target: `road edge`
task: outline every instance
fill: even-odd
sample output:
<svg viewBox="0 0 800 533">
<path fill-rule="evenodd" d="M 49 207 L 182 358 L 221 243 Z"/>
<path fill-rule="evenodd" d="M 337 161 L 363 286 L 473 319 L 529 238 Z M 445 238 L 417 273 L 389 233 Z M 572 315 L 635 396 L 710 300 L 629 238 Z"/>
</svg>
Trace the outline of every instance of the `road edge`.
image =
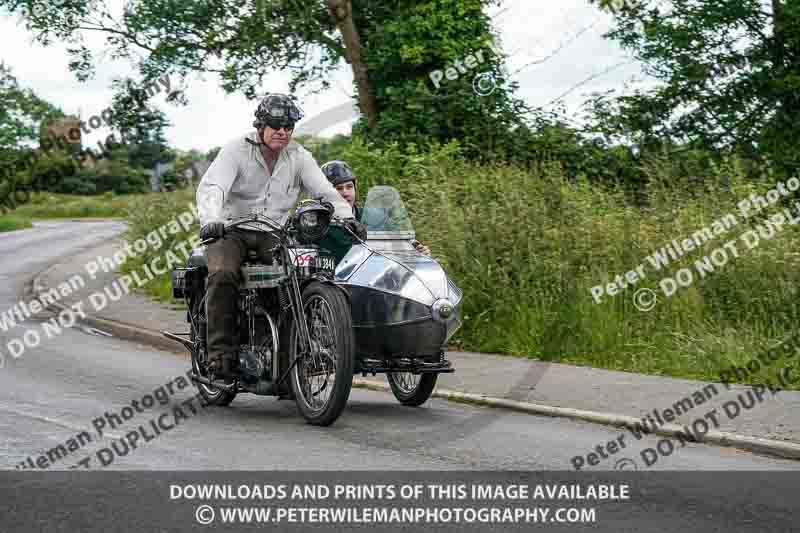
<svg viewBox="0 0 800 533">
<path fill-rule="evenodd" d="M 503 409 L 526 414 L 568 419 L 622 428 L 641 428 L 641 420 L 631 416 L 524 402 L 478 394 L 453 391 L 436 387 L 431 397 L 458 403 Z M 743 450 L 754 453 L 787 459 L 800 460 L 800 444 L 712 430 L 693 442 Z M 87 314 L 82 321 L 91 327 L 108 332 L 120 339 L 134 342 L 177 354 L 187 356 L 187 351 L 176 342 L 166 338 L 159 332 L 138 326 Z M 24 285 L 23 296 L 30 300 L 46 289 L 39 280 L 43 275 L 66 259 L 61 258 L 29 279 Z M 693 433 L 675 424 L 665 424 L 655 429 L 648 434 L 672 438 L 681 434 L 682 438 Z M 391 393 L 391 387 L 386 383 L 354 377 L 353 386 L 357 388 Z M 69 308 L 56 301 L 45 307 L 52 312 L 59 313 Z"/>
</svg>

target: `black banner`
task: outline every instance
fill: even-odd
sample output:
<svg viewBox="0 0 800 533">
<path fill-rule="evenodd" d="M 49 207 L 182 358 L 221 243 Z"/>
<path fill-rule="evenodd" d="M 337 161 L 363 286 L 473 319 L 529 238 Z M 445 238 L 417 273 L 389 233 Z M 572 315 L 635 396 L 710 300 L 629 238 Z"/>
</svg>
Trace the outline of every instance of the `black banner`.
<svg viewBox="0 0 800 533">
<path fill-rule="evenodd" d="M 753 532 L 798 530 L 798 488 L 800 475 L 788 472 L 718 473 L 611 472 L 595 473 L 557 472 L 97 472 L 5 472 L 0 475 L 2 532 L 59 531 L 147 532 L 268 530 L 275 531 L 482 531 L 652 531 Z"/>
</svg>

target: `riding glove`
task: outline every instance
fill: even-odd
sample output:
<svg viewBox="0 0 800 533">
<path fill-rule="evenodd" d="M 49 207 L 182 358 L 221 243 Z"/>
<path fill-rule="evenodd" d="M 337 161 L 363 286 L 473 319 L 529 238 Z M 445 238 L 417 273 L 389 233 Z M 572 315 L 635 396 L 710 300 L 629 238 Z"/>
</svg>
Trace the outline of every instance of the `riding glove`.
<svg viewBox="0 0 800 533">
<path fill-rule="evenodd" d="M 365 225 L 353 218 L 344 220 L 344 224 L 346 228 L 353 232 L 359 239 L 363 240 L 367 240 L 367 229 Z"/>
<path fill-rule="evenodd" d="M 200 231 L 200 240 L 216 239 L 223 238 L 225 231 L 224 223 L 220 222 L 211 222 L 202 227 Z"/>
</svg>

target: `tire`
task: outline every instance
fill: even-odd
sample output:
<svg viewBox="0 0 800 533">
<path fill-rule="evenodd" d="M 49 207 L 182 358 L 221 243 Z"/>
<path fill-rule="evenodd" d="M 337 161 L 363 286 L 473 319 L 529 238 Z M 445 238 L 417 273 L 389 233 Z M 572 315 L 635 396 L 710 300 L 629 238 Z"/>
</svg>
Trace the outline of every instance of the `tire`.
<svg viewBox="0 0 800 533">
<path fill-rule="evenodd" d="M 312 282 L 302 291 L 304 318 L 309 326 L 309 333 L 317 349 L 317 355 L 303 356 L 291 370 L 289 378 L 296 405 L 309 424 L 327 427 L 337 420 L 347 403 L 352 386 L 354 362 L 354 349 L 355 345 L 350 307 L 344 295 L 338 287 L 318 282 Z M 289 350 L 289 362 L 294 361 L 300 350 L 300 330 L 297 323 L 293 321 Z M 323 401 L 320 396 L 326 391 L 330 393 Z M 308 376 L 316 370 L 317 376 Z M 335 382 L 330 385 L 331 377 Z"/>
<path fill-rule="evenodd" d="M 398 373 L 387 373 L 387 379 L 393 393 L 396 398 L 402 405 L 416 407 L 423 405 L 431 396 L 437 382 L 438 374 L 430 373 L 415 375 L 409 372 L 402 372 Z"/>
<path fill-rule="evenodd" d="M 205 305 L 198 306 L 200 312 L 195 315 L 195 319 L 190 326 L 191 339 L 195 346 L 200 346 L 193 350 L 191 359 L 192 365 L 192 370 L 199 375 L 208 378 L 207 368 L 208 360 L 207 348 L 205 342 L 199 343 L 197 341 L 198 333 L 195 328 L 195 324 L 206 323 Z M 236 396 L 236 392 L 230 392 L 214 387 L 210 387 L 206 385 L 194 382 L 200 393 L 208 405 L 223 407 L 229 405 Z"/>
</svg>

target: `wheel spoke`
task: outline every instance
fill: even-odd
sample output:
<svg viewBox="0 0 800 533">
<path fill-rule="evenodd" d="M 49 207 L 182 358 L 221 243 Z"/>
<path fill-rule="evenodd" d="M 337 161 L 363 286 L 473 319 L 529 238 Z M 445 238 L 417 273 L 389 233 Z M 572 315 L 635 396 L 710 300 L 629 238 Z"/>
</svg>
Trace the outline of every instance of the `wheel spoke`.
<svg viewBox="0 0 800 533">
<path fill-rule="evenodd" d="M 392 375 L 397 386 L 401 389 L 404 394 L 412 394 L 417 388 L 421 380 L 421 374 L 414 374 L 411 372 L 394 372 Z"/>
<path fill-rule="evenodd" d="M 316 411 L 324 409 L 330 400 L 335 386 L 335 377 L 337 365 L 336 356 L 336 341 L 334 331 L 334 317 L 327 300 L 315 294 L 306 302 L 304 315 L 307 324 L 311 342 L 310 351 L 302 360 L 302 369 L 298 369 L 297 376 L 301 381 L 302 400 L 310 408 Z"/>
</svg>

